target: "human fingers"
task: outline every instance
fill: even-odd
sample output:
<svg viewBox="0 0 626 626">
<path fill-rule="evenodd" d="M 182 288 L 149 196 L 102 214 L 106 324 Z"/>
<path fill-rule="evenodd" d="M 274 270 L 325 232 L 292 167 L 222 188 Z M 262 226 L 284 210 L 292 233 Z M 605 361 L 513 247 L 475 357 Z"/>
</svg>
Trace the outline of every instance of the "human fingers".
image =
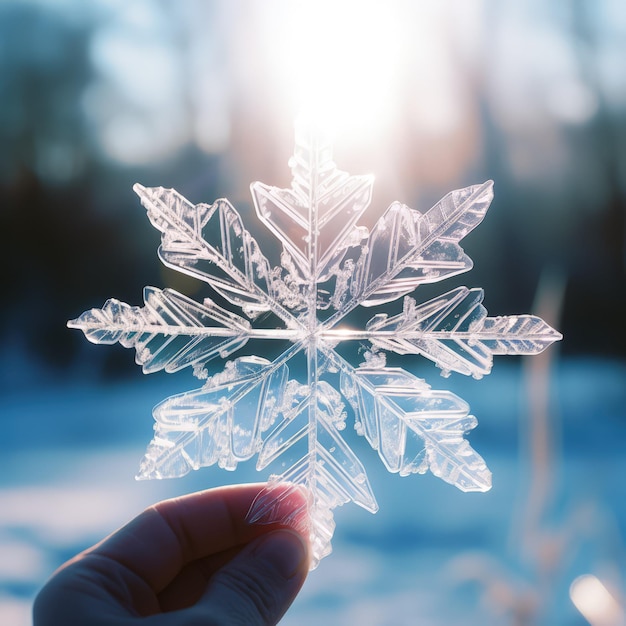
<svg viewBox="0 0 626 626">
<path fill-rule="evenodd" d="M 262 535 L 240 550 L 233 559 L 216 572 L 195 602 L 167 610 L 162 601 L 128 570 L 123 569 L 113 575 L 107 560 L 96 556 L 76 561 L 61 570 L 38 595 L 34 607 L 34 626 L 112 626 L 131 626 L 140 622 L 146 626 L 269 626 L 277 623 L 291 604 L 305 580 L 309 567 L 308 548 L 301 535 L 290 530 L 277 530 Z M 172 604 L 181 604 L 178 599 Z"/>
<path fill-rule="evenodd" d="M 284 529 L 270 532 L 256 538 L 211 577 L 206 590 L 185 616 L 189 619 L 193 617 L 193 623 L 212 625 L 247 626 L 271 626 L 278 622 L 292 603 L 305 580 L 309 569 L 308 545 L 299 533 Z"/>
<path fill-rule="evenodd" d="M 35 604 L 37 624 L 58 623 L 46 621 L 48 615 L 66 615 L 65 620 L 86 616 L 97 607 L 97 615 L 105 620 L 108 613 L 116 619 L 132 615 L 152 615 L 164 610 L 175 610 L 190 606 L 201 596 L 211 575 L 241 550 L 244 545 L 260 535 L 281 527 L 282 511 L 273 517 L 273 523 L 265 525 L 248 524 L 246 515 L 256 497 L 265 489 L 266 485 L 241 485 L 211 490 L 163 502 L 151 507 L 127 525 L 93 548 L 76 557 L 61 568 L 40 594 Z M 287 498 L 276 498 L 284 512 L 284 519 L 293 518 L 293 510 L 307 508 L 304 493 L 285 487 Z M 274 486 L 273 493 L 279 496 L 282 486 Z"/>
<path fill-rule="evenodd" d="M 93 554 L 105 557 L 130 569 L 147 583 L 158 594 L 175 579 L 187 564 L 215 556 L 218 566 L 222 559 L 218 556 L 248 543 L 256 537 L 281 526 L 279 515 L 274 518 L 280 521 L 269 525 L 248 524 L 246 516 L 254 500 L 267 486 L 260 484 L 222 487 L 161 502 L 149 508 L 131 522 L 89 551 Z M 306 507 L 304 493 L 285 486 L 288 497 L 279 501 L 284 510 L 286 520 L 293 509 Z"/>
</svg>

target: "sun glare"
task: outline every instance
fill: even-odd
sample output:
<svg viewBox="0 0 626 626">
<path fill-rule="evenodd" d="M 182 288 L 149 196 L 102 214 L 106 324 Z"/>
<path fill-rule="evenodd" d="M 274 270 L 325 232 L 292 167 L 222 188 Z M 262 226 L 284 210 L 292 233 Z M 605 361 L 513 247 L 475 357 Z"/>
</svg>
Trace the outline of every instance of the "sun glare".
<svg viewBox="0 0 626 626">
<path fill-rule="evenodd" d="M 283 66 L 285 88 L 293 102 L 296 110 L 333 130 L 336 126 L 373 129 L 391 116 L 398 73 L 402 63 L 407 34 L 399 14 L 393 10 L 394 3 L 320 0 L 293 3 L 283 25 L 283 36 L 273 40 L 277 48 L 275 56 Z"/>
</svg>

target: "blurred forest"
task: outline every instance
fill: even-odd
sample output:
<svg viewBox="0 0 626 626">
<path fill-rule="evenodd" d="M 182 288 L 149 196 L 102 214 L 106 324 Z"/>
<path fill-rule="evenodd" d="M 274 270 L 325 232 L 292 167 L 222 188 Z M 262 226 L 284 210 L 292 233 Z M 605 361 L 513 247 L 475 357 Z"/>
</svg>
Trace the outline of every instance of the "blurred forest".
<svg viewBox="0 0 626 626">
<path fill-rule="evenodd" d="M 80 334 L 65 329 L 66 320 L 112 296 L 140 305 L 143 285 L 171 286 L 191 295 L 200 287 L 160 267 L 156 254 L 159 240 L 132 191 L 133 182 L 174 187 L 196 203 L 226 196 L 253 221 L 247 185 L 255 179 L 278 186 L 288 185 L 295 105 L 285 93 L 285 71 L 276 69 L 289 52 L 276 46 L 289 30 L 289 3 L 240 1 L 133 2 L 64 0 L 59 2 L 3 0 L 0 5 L 0 258 L 4 278 L 0 314 L 0 384 L 18 385 L 18 364 L 28 362 L 31 374 L 103 376 L 135 372 L 131 357 L 122 350 L 93 350 Z M 496 198 L 485 221 L 463 244 L 475 267 L 461 282 L 485 288 L 490 315 L 530 312 L 541 280 L 565 292 L 561 319 L 552 321 L 563 332 L 562 355 L 626 356 L 626 6 L 619 0 L 485 2 L 387 3 L 409 30 L 396 83 L 378 88 L 374 74 L 368 92 L 385 102 L 387 115 L 370 134 L 353 127 L 338 135 L 335 157 L 340 168 L 355 174 L 373 172 L 377 178 L 372 210 L 377 216 L 394 198 L 423 211 L 448 190 L 494 178 Z M 390 44 L 383 36 L 370 39 L 375 52 Z"/>
</svg>

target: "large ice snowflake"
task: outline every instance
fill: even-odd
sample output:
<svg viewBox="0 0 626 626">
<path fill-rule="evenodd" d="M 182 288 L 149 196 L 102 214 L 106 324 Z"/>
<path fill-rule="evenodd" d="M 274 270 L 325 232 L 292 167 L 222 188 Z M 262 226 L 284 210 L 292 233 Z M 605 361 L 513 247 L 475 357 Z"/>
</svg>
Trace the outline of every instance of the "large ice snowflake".
<svg viewBox="0 0 626 626">
<path fill-rule="evenodd" d="M 385 353 L 425 356 L 448 374 L 453 371 L 479 378 L 490 371 L 494 354 L 536 354 L 562 336 L 539 318 L 532 316 L 487 317 L 482 290 L 460 287 L 420 304 L 407 295 L 423 284 L 436 282 L 471 269 L 473 263 L 457 243 L 482 221 L 492 198 L 492 182 L 451 192 L 424 214 L 395 201 L 369 230 L 356 224 L 371 201 L 372 176 L 350 176 L 335 167 L 329 137 L 309 124 L 296 125 L 296 148 L 290 163 L 294 180 L 289 190 L 253 183 L 251 188 L 257 215 L 281 243 L 280 265 L 273 268 L 229 201 L 193 205 L 173 189 L 134 187 L 153 225 L 163 234 L 159 255 L 164 264 L 205 281 L 224 299 L 242 309 L 242 316 L 207 298 L 201 304 L 171 289 L 145 288 L 143 308 L 112 300 L 68 323 L 95 343 L 119 343 L 136 349 L 136 360 L 145 373 L 192 368 L 196 377 L 207 380 L 201 388 L 170 397 L 154 408 L 155 434 L 140 465 L 139 478 L 171 478 L 214 463 L 228 470 L 258 454 L 257 468 L 276 467 L 265 494 L 259 498 L 248 515 L 253 522 L 271 521 L 278 509 L 272 484 L 287 482 L 307 489 L 309 528 L 314 565 L 332 550 L 333 508 L 351 500 L 374 513 L 378 508 L 362 463 L 341 434 L 350 413 L 358 435 L 363 435 L 390 471 L 405 475 L 429 471 L 465 491 L 485 491 L 491 487 L 491 472 L 463 436 L 477 425 L 465 402 L 449 391 L 436 391 L 407 370 L 386 366 Z M 207 362 L 217 357 L 225 359 L 253 339 L 261 351 L 264 342 L 279 342 L 284 351 L 271 361 L 259 355 L 239 357 L 227 362 L 223 370 L 209 377 Z M 393 316 L 377 312 L 361 329 L 353 326 L 356 307 L 375 307 L 404 297 L 403 308 Z M 360 353 L 364 361 L 354 367 L 354 353 Z"/>
</svg>

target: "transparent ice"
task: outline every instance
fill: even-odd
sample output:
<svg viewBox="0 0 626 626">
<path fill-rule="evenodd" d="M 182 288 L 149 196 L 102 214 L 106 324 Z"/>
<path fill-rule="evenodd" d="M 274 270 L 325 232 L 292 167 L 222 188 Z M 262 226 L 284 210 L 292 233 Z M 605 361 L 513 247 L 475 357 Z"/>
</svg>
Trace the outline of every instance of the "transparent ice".
<svg viewBox="0 0 626 626">
<path fill-rule="evenodd" d="M 281 513 L 274 485 L 288 483 L 308 494 L 307 516 L 294 511 L 293 524 L 306 523 L 312 544 L 313 567 L 331 551 L 334 508 L 351 500 L 374 513 L 378 508 L 363 465 L 342 434 L 348 419 L 376 452 L 388 470 L 404 476 L 429 471 L 464 491 L 487 491 L 491 485 L 491 472 L 463 436 L 478 424 L 465 401 L 449 391 L 438 391 L 405 369 L 387 366 L 385 354 L 420 355 L 434 362 L 446 376 L 452 371 L 478 378 L 490 372 L 493 354 L 537 354 L 562 336 L 538 317 L 527 315 L 488 318 L 481 289 L 458 288 L 420 304 L 410 295 L 417 287 L 468 271 L 473 264 L 458 242 L 482 221 L 493 197 L 491 181 L 451 192 L 424 214 L 395 201 L 369 231 L 358 222 L 371 201 L 372 176 L 352 176 L 335 168 L 329 136 L 304 120 L 296 124 L 295 154 L 290 161 L 293 179 L 290 189 L 281 189 L 256 182 L 251 189 L 257 216 L 281 244 L 280 263 L 274 268 L 227 199 L 195 206 L 173 189 L 134 187 L 153 225 L 163 234 L 159 254 L 163 264 L 207 282 L 219 296 L 220 304 L 208 298 L 201 303 L 171 289 L 145 288 L 142 308 L 111 299 L 100 309 L 91 309 L 67 325 L 82 330 L 90 342 L 133 346 L 144 373 L 191 368 L 195 376 L 206 381 L 201 388 L 169 397 L 154 408 L 154 436 L 140 465 L 138 479 L 175 477 L 213 463 L 230 470 L 257 454 L 257 469 L 272 472 L 268 486 L 248 513 L 251 523 L 270 523 Z M 258 355 L 237 356 L 209 376 L 208 361 L 228 358 L 254 339 L 257 346 L 279 343 L 283 352 L 271 360 Z M 361 307 L 377 307 L 404 298 L 395 315 L 373 311 L 367 323 L 356 328 L 351 313 Z M 223 308 L 229 301 L 240 313 Z"/>
</svg>

